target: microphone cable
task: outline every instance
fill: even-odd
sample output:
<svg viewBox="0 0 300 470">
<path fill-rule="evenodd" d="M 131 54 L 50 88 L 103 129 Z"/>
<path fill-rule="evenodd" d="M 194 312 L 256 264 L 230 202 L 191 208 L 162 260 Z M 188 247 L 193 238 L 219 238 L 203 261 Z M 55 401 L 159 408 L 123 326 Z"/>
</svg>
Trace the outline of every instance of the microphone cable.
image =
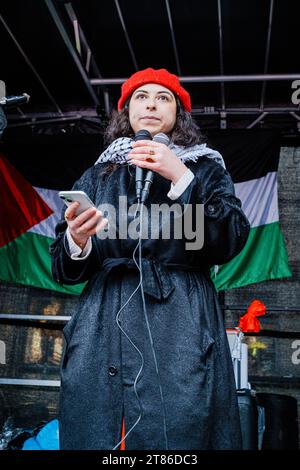
<svg viewBox="0 0 300 470">
<path fill-rule="evenodd" d="M 140 216 L 140 221 L 139 240 L 133 252 L 132 258 L 138 269 L 140 274 L 140 280 L 138 285 L 125 303 L 116 314 L 116 321 L 117 325 L 141 357 L 141 366 L 134 381 L 134 391 L 137 398 L 140 410 L 140 414 L 136 421 L 126 433 L 124 437 L 114 446 L 112 450 L 117 450 L 121 444 L 140 421 L 143 415 L 143 406 L 137 391 L 136 386 L 140 375 L 144 367 L 144 358 L 143 354 L 130 338 L 121 326 L 119 321 L 120 315 L 122 311 L 139 289 L 141 286 L 141 291 L 144 315 L 149 337 L 152 352 L 154 360 L 156 374 L 157 375 L 163 414 L 164 437 L 166 446 L 166 450 L 169 450 L 166 421 L 166 412 L 162 389 L 161 381 L 158 366 L 153 340 L 146 307 L 143 283 L 142 260 L 142 239 L 143 217 L 143 211 L 144 205 L 139 202 L 136 210 L 135 217 L 141 205 Z M 139 248 L 139 263 L 135 258 L 135 253 Z"/>
<path fill-rule="evenodd" d="M 136 396 L 139 406 L 140 412 L 139 416 L 136 421 L 126 433 L 124 437 L 114 446 L 112 450 L 117 450 L 123 441 L 125 441 L 130 432 L 134 429 L 141 419 L 143 415 L 143 408 L 142 403 L 136 388 L 137 382 L 140 375 L 144 367 L 144 358 L 143 354 L 139 349 L 133 342 L 122 327 L 120 323 L 120 315 L 122 311 L 130 301 L 135 294 L 139 289 L 141 285 L 142 280 L 140 277 L 140 282 L 136 288 L 125 303 L 120 309 L 117 313 L 115 320 L 118 326 L 121 331 L 129 341 L 134 348 L 138 353 L 141 358 L 141 366 L 134 381 L 134 392 Z M 135 262 L 134 255 L 140 243 L 140 237 L 139 241 L 133 252 L 133 258 Z M 139 265 L 138 268 L 139 270 Z"/>
<path fill-rule="evenodd" d="M 156 354 L 148 316 L 147 312 L 143 286 L 142 263 L 142 254 L 141 247 L 142 249 L 141 241 L 144 203 L 141 206 L 140 230 L 139 234 L 140 236 L 138 245 L 139 247 L 139 267 L 137 264 L 135 258 L 134 260 L 140 272 L 141 295 L 142 295 L 143 308 L 145 320 L 147 327 L 150 343 L 154 361 L 155 369 L 157 376 L 159 388 L 163 414 L 164 435 L 166 446 L 166 450 L 169 450 L 167 433 L 166 418 L 166 413 L 165 404 L 163 396 L 161 381 L 158 366 Z"/>
</svg>

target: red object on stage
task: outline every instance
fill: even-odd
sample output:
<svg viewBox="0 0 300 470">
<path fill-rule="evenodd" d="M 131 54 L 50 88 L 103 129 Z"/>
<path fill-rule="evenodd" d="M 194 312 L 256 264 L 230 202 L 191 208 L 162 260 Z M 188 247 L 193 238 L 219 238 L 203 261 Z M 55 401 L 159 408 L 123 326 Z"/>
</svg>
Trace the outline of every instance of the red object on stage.
<svg viewBox="0 0 300 470">
<path fill-rule="evenodd" d="M 122 426 L 121 439 L 123 439 L 125 435 L 125 426 L 124 417 L 122 421 Z M 125 450 L 125 441 L 123 441 L 120 446 L 120 450 Z"/>
<path fill-rule="evenodd" d="M 247 313 L 243 316 L 240 319 L 238 327 L 243 332 L 253 332 L 258 333 L 260 330 L 260 322 L 256 317 L 264 315 L 266 312 L 266 307 L 263 302 L 257 300 L 252 301 L 247 310 Z"/>
</svg>

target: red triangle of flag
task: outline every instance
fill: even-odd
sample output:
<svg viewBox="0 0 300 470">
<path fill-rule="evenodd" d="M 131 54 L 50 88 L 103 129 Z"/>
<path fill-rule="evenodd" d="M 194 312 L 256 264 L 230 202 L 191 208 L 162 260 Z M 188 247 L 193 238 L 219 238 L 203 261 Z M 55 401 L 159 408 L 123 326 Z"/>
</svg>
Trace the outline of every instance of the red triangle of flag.
<svg viewBox="0 0 300 470">
<path fill-rule="evenodd" d="M 10 163 L 1 153 L 0 156 L 0 218 L 1 222 L 0 227 L 0 248 L 24 233 L 33 226 L 50 216 L 53 212 L 32 186 Z"/>
</svg>

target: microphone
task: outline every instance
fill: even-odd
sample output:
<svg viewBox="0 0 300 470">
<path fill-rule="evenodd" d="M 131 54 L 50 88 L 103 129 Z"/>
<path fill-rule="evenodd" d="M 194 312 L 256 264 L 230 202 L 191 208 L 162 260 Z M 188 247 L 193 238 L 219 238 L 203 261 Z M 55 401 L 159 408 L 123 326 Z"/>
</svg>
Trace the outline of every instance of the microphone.
<svg viewBox="0 0 300 470">
<path fill-rule="evenodd" d="M 143 169 L 137 166 L 136 167 L 135 172 L 136 192 L 136 196 L 138 200 L 139 201 L 140 201 L 143 187 Z M 144 140 L 152 140 L 152 137 L 150 133 L 146 130 L 139 130 L 135 135 L 134 139 L 135 141 Z"/>
<path fill-rule="evenodd" d="M 27 103 L 29 102 L 30 96 L 26 93 L 21 94 L 23 95 L 14 96 L 2 97 L 0 100 L 0 105 L 8 107 L 18 106 L 22 104 Z"/>
<path fill-rule="evenodd" d="M 142 192 L 141 202 L 144 203 L 149 195 L 150 187 L 153 181 L 154 176 L 154 172 L 152 170 L 148 170 L 145 177 L 145 183 Z M 168 136 L 166 134 L 162 133 L 158 133 L 153 137 L 153 141 L 161 143 L 168 145 L 170 140 Z"/>
</svg>

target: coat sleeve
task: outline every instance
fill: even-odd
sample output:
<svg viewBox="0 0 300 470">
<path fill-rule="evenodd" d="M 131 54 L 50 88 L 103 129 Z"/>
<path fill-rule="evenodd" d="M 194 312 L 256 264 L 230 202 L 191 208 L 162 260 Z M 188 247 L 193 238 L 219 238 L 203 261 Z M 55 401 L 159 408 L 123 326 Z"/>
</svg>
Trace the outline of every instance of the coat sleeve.
<svg viewBox="0 0 300 470">
<path fill-rule="evenodd" d="M 204 159 L 195 173 L 194 179 L 181 197 L 181 203 L 198 203 L 204 205 L 204 244 L 197 254 L 201 261 L 209 265 L 222 264 L 228 262 L 240 253 L 247 241 L 250 229 L 250 224 L 242 209 L 242 205 L 240 199 L 236 197 L 234 186 L 230 174 L 219 164 L 208 158 L 202 158 Z"/>
<path fill-rule="evenodd" d="M 61 284 L 66 284 L 73 285 L 87 281 L 99 270 L 101 269 L 102 259 L 101 255 L 99 252 L 99 247 L 93 236 L 92 239 L 92 250 L 88 257 L 83 260 L 74 260 L 70 257 L 68 244 L 66 235 L 67 223 L 64 218 L 64 214 L 67 207 L 65 205 L 62 210 L 61 218 L 55 229 L 56 238 L 49 248 L 49 252 L 52 259 L 52 274 L 55 281 Z M 74 185 L 72 189 L 75 190 L 84 190 L 93 202 L 94 199 L 97 181 L 94 168 L 93 167 L 88 169 Z"/>
</svg>

